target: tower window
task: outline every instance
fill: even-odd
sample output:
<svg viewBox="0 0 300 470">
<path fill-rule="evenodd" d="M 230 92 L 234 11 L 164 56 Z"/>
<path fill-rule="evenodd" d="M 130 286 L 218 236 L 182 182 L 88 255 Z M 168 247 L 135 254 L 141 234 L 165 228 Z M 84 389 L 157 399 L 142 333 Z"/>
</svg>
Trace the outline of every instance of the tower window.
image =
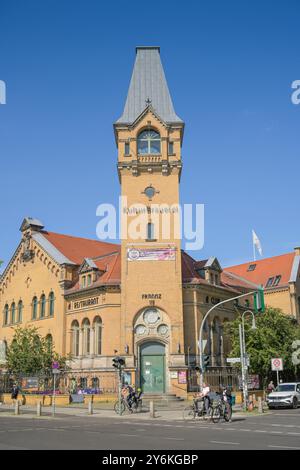
<svg viewBox="0 0 300 470">
<path fill-rule="evenodd" d="M 125 150 L 124 154 L 127 156 L 131 155 L 130 154 L 130 146 L 128 142 L 126 143 L 125 144 Z"/>
<path fill-rule="evenodd" d="M 168 153 L 169 155 L 173 155 L 174 153 L 174 143 L 170 141 L 169 140 L 168 147 Z"/>
<path fill-rule="evenodd" d="M 161 141 L 160 134 L 153 130 L 154 129 L 150 129 L 141 132 L 138 137 L 138 154 L 160 154 L 161 152 Z"/>
<path fill-rule="evenodd" d="M 148 223 L 147 226 L 147 240 L 154 240 L 154 224 L 152 223 Z"/>
</svg>

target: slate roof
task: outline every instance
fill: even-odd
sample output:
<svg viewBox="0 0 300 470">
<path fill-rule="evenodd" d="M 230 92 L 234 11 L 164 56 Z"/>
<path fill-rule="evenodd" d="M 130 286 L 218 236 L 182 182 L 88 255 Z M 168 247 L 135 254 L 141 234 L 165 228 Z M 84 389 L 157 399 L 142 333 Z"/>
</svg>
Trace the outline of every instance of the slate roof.
<svg viewBox="0 0 300 470">
<path fill-rule="evenodd" d="M 122 116 L 117 120 L 115 124 L 122 124 L 131 125 L 142 113 L 150 104 L 154 111 L 165 123 L 178 123 L 183 124 L 183 121 L 176 115 L 168 87 L 160 57 L 160 48 L 155 46 L 142 46 L 136 48 L 136 58 L 124 109 Z"/>
</svg>

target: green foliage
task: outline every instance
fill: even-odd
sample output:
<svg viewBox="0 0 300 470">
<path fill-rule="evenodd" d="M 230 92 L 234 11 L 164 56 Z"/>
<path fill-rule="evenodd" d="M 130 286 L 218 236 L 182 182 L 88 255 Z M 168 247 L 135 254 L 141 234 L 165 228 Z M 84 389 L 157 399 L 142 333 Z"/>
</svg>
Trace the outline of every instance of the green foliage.
<svg viewBox="0 0 300 470">
<path fill-rule="evenodd" d="M 250 367 L 249 372 L 259 374 L 265 386 L 272 375 L 271 366 L 271 358 L 279 357 L 283 359 L 284 371 L 284 375 L 293 377 L 296 373 L 296 369 L 292 362 L 292 344 L 295 339 L 300 339 L 300 327 L 294 319 L 282 313 L 281 309 L 267 308 L 264 314 L 256 314 L 255 318 L 256 322 L 256 330 L 251 330 L 252 320 L 251 315 L 245 316 L 245 333 L 246 349 L 247 353 L 250 357 Z M 232 347 L 230 357 L 240 357 L 239 326 L 241 319 L 237 318 L 236 320 L 227 323 L 225 333 L 229 335 Z"/>
<path fill-rule="evenodd" d="M 38 333 L 38 329 L 34 327 L 28 327 L 24 328 L 18 327 L 14 330 L 14 337 L 7 349 L 7 368 L 10 372 L 15 374 L 30 375 L 38 374 L 49 375 L 51 374 L 52 366 L 53 361 L 58 361 L 61 368 L 66 369 L 66 361 L 71 359 L 71 357 L 63 357 L 54 351 L 53 344 L 47 338 L 43 337 Z"/>
</svg>

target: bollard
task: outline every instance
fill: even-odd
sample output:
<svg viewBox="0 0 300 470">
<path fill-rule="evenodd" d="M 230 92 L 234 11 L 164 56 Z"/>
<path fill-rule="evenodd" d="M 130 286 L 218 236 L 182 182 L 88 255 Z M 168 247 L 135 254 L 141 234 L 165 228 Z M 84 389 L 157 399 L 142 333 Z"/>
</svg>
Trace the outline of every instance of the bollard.
<svg viewBox="0 0 300 470">
<path fill-rule="evenodd" d="M 263 413 L 263 405 L 262 398 L 260 397 L 258 397 L 258 411 L 259 413 Z"/>
<path fill-rule="evenodd" d="M 42 406 L 41 401 L 38 401 L 37 404 L 37 415 L 39 418 L 42 414 Z"/>
<path fill-rule="evenodd" d="M 150 402 L 150 416 L 151 418 L 155 418 L 155 411 L 154 402 L 152 399 Z"/>
<path fill-rule="evenodd" d="M 18 400 L 16 400 L 15 405 L 15 415 L 19 415 L 20 413 L 20 405 Z"/>
<path fill-rule="evenodd" d="M 93 414 L 93 404 L 92 400 L 93 399 L 89 400 L 88 407 L 88 414 L 91 415 Z"/>
</svg>

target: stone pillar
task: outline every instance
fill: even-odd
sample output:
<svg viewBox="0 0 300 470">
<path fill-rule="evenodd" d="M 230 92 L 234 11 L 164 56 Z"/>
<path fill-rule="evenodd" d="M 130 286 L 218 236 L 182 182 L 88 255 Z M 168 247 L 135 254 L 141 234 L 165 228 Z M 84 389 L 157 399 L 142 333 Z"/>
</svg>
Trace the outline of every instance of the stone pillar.
<svg viewBox="0 0 300 470">
<path fill-rule="evenodd" d="M 82 356 L 83 354 L 84 349 L 83 348 L 84 336 L 83 332 L 83 328 L 79 328 L 79 356 Z"/>
<path fill-rule="evenodd" d="M 95 337 L 96 337 L 95 333 L 95 329 L 96 328 L 92 327 L 90 329 L 90 355 L 93 356 L 95 355 Z"/>
</svg>

